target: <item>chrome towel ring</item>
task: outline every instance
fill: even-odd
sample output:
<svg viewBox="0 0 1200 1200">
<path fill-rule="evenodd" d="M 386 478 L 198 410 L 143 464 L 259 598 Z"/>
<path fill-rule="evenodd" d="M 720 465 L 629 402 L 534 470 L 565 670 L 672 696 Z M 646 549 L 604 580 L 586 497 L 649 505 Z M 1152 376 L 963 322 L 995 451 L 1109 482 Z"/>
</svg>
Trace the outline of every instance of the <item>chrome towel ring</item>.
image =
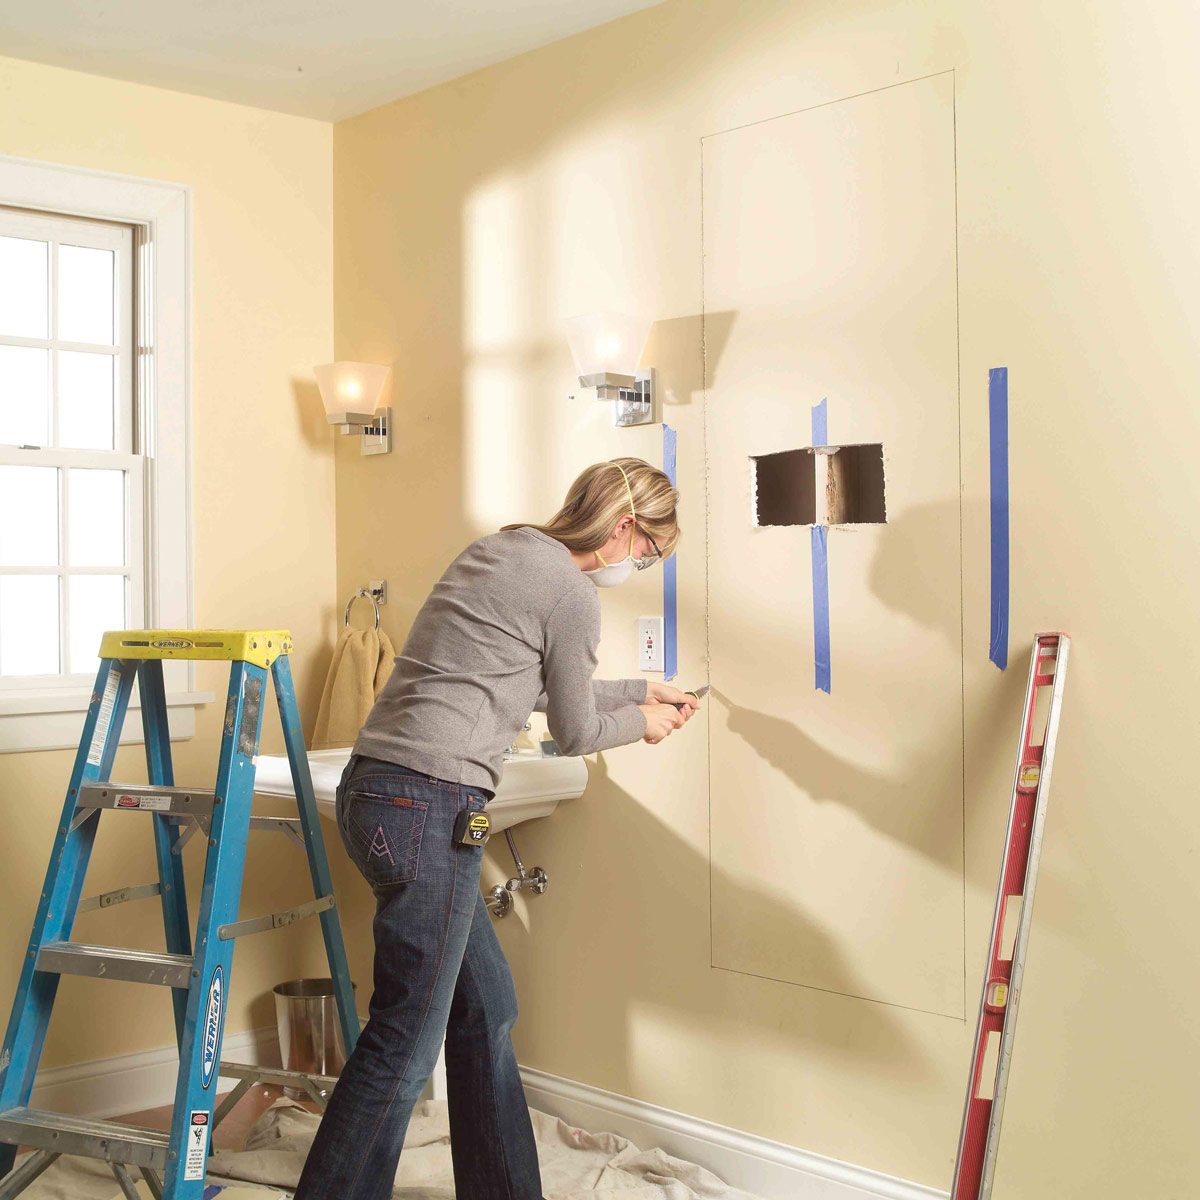
<svg viewBox="0 0 1200 1200">
<path fill-rule="evenodd" d="M 380 624 L 380 612 L 378 603 L 373 593 L 366 589 L 359 589 L 350 599 L 346 605 L 344 617 L 344 627 L 350 627 L 350 613 L 354 601 L 359 598 L 365 598 L 371 602 L 374 613 L 374 628 L 378 631 Z"/>
</svg>

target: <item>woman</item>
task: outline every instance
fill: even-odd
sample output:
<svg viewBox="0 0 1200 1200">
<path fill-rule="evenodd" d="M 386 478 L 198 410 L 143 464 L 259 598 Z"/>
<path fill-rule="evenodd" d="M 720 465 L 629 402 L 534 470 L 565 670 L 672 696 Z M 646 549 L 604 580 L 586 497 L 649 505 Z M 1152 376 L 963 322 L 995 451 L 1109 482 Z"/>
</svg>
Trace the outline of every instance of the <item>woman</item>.
<svg viewBox="0 0 1200 1200">
<path fill-rule="evenodd" d="M 545 711 L 549 730 L 565 755 L 586 754 L 639 740 L 655 745 L 690 718 L 699 703 L 691 695 L 646 679 L 593 680 L 601 617 L 595 588 L 615 585 L 673 552 L 678 536 L 676 493 L 665 473 L 638 459 L 623 458 L 590 466 L 574 481 L 559 512 L 546 525 L 512 525 L 472 542 L 446 570 L 419 612 L 388 681 L 360 731 L 337 792 L 338 823 L 348 854 L 376 892 L 374 985 L 369 1018 L 333 1092 L 295 1194 L 297 1200 L 382 1200 L 389 1198 L 411 1112 L 445 1041 L 449 1118 L 456 1194 L 464 1200 L 543 1200 L 536 1146 L 510 1034 L 518 1013 L 513 980 L 478 884 L 484 847 L 453 838 L 459 812 L 484 810 L 501 778 L 503 755 L 533 710 Z"/>
</svg>

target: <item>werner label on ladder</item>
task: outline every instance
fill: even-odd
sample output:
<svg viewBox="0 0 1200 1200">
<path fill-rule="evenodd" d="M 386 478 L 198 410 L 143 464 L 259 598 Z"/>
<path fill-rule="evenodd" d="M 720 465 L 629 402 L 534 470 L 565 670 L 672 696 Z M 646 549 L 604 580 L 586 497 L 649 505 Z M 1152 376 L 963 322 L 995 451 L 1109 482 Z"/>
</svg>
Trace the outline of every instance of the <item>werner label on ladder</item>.
<svg viewBox="0 0 1200 1200">
<path fill-rule="evenodd" d="M 102 638 L 99 667 L 0 1057 L 0 1200 L 15 1198 L 64 1152 L 106 1160 L 126 1197 L 139 1196 L 132 1172 L 140 1173 L 154 1196 L 173 1200 L 201 1200 L 213 1129 L 255 1082 L 298 1087 L 322 1103 L 335 1082 L 328 1077 L 220 1062 L 220 1053 L 236 937 L 285 926 L 307 915 L 319 917 L 347 1053 L 357 1040 L 358 1022 L 290 669 L 291 635 L 285 630 L 150 630 L 108 632 Z M 59 979 L 69 974 L 171 987 L 180 1059 L 170 1131 L 164 1132 L 34 1110 L 29 1105 Z M 229 661 L 231 670 L 215 786 L 211 790 L 174 785 L 162 666 L 167 657 Z M 250 831 L 284 832 L 305 850 L 315 899 L 283 911 L 241 920 L 237 916 Z M 146 813 L 152 823 L 159 879 L 81 900 L 82 887 L 99 820 L 104 811 Z M 71 933 L 76 913 L 151 896 L 161 899 L 167 948 L 166 953 L 74 942 Z M 268 671 L 274 685 L 299 810 L 296 818 L 252 817 L 254 774 Z M 148 784 L 113 783 L 109 778 L 134 681 L 140 687 Z M 206 837 L 204 876 L 194 936 L 189 924 L 182 859 L 183 846 L 199 829 Z M 216 1106 L 216 1080 L 223 1076 L 239 1080 L 233 1091 Z M 34 1152 L 15 1168 L 16 1146 L 31 1146 Z"/>
</svg>

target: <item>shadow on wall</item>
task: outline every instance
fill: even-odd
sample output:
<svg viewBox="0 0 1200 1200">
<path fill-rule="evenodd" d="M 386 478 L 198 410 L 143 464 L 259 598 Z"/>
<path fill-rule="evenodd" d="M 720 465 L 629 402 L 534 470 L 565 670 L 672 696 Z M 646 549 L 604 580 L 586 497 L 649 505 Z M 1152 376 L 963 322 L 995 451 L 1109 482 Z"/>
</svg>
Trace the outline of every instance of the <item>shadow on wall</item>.
<svg viewBox="0 0 1200 1200">
<path fill-rule="evenodd" d="M 961 530 L 987 529 L 987 507 L 980 502 L 963 500 L 961 506 L 945 503 L 917 505 L 906 509 L 897 517 L 889 519 L 870 569 L 870 589 L 886 606 L 913 621 L 940 633 L 957 652 L 961 646 L 962 633 L 961 608 L 919 604 L 922 590 L 911 585 L 913 574 L 919 574 L 926 548 L 945 538 L 947 526 Z M 961 619 L 930 621 L 931 614 L 941 617 L 952 612 Z"/>
<path fill-rule="evenodd" d="M 737 316 L 736 311 L 724 311 L 658 320 L 651 328 L 643 357 L 659 371 L 662 394 L 663 420 L 667 420 L 669 411 L 673 407 L 690 405 L 703 399 L 706 373 L 710 383 L 715 379 L 720 358 L 727 344 Z"/>
<path fill-rule="evenodd" d="M 914 823 L 910 798 L 921 793 L 956 794 L 963 789 L 963 760 L 968 752 L 972 755 L 971 772 L 975 778 L 996 778 L 1011 755 L 1018 731 L 1024 673 L 1019 667 L 987 692 L 985 703 L 944 724 L 900 768 L 890 774 L 874 771 L 829 750 L 792 721 L 738 704 L 714 685 L 712 697 L 728 710 L 728 730 L 743 739 L 759 757 L 784 775 L 814 803 L 840 804 L 892 840 L 909 844 L 955 874 L 962 871 L 959 830 L 945 827 L 944 832 Z M 955 653 L 960 649 L 962 632 L 960 622 L 941 620 L 948 608 L 913 603 L 921 593 L 908 582 L 919 571 L 924 547 L 945 536 L 946 522 L 959 523 L 959 509 L 953 504 L 919 505 L 888 524 L 870 571 L 871 590 L 889 608 L 940 633 Z M 998 810 L 1007 811 L 1008 794 L 964 796 L 966 835 L 995 826 Z M 963 502 L 963 529 L 987 529 L 987 507 L 980 502 Z M 990 873 L 983 882 L 990 889 L 994 881 Z M 987 647 L 979 647 L 982 662 Z"/>
<path fill-rule="evenodd" d="M 985 643 L 963 647 L 963 614 L 958 610 L 959 621 L 947 620 L 948 609 L 929 606 L 923 609 L 913 601 L 920 591 L 900 582 L 920 571 L 925 547 L 945 532 L 946 522 L 959 522 L 963 537 L 986 547 L 990 520 L 990 507 L 981 501 L 962 499 L 961 507 L 946 503 L 915 505 L 890 522 L 872 564 L 869 578 L 872 591 L 890 609 L 939 633 L 955 653 L 964 650 L 969 660 L 975 656 L 970 669 L 981 668 L 992 686 L 973 689 L 974 706 L 965 710 L 962 737 L 963 756 L 969 760 L 969 775 L 979 780 L 1005 777 L 1018 737 L 1025 678 L 1025 665 L 1035 630 L 1012 636 L 1010 666 L 1006 672 L 998 672 L 987 660 L 988 648 Z M 969 845 L 975 832 L 991 834 L 997 823 L 996 808 L 1007 811 L 1008 793 L 965 796 L 966 837 Z M 987 847 L 987 875 L 979 882 L 990 891 L 995 885 L 994 869 L 998 869 L 1000 845 Z M 932 756 L 953 735 L 949 729 L 928 749 Z"/>
<path fill-rule="evenodd" d="M 657 1009 L 665 1027 L 718 1030 L 724 1021 L 757 1028 L 756 1038 L 798 1044 L 815 1037 L 822 1053 L 873 1071 L 902 1073 L 912 1086 L 945 1084 L 908 1029 L 903 1008 L 863 997 L 866 986 L 830 934 L 792 899 L 742 878 L 722 881 L 720 868 L 637 797 L 615 784 L 601 755 L 592 766 L 589 790 L 604 801 L 595 807 L 579 802 L 561 809 L 552 831 L 530 828 L 526 857 L 538 854 L 569 843 L 589 846 L 586 871 L 558 885 L 563 912 L 546 913 L 537 938 L 519 921 L 506 925 L 505 942 L 528 959 L 524 971 L 554 973 L 554 945 L 581 923 L 588 925 L 592 960 L 603 963 L 607 989 L 628 998 L 628 1003 L 589 1014 L 601 1045 L 626 1048 L 614 1070 L 636 1075 L 639 1049 L 629 1013 Z M 729 728 L 817 803 L 843 804 L 890 838 L 936 849 L 936 858 L 948 871 L 961 872 L 960 829 L 932 841 L 912 827 L 908 799 L 919 790 L 961 790 L 963 731 L 959 718 L 947 723 L 899 772 L 885 778 L 831 752 L 792 722 L 733 703 L 717 688 L 713 700 L 727 707 Z M 773 988 L 756 987 L 757 977 L 712 964 L 709 924 L 702 919 L 716 883 L 732 882 L 748 926 L 768 930 L 800 960 L 819 962 L 833 974 L 833 987 L 824 988 L 772 978 Z M 922 549 L 931 535 L 945 537 L 945 522 L 959 523 L 957 505 L 922 505 L 890 524 L 871 574 L 873 589 L 890 608 L 918 619 L 888 584 L 898 571 L 919 570 Z M 992 778 L 997 757 L 1008 759 L 1018 717 L 1007 682 L 989 695 L 987 709 L 968 716 L 965 744 L 986 761 L 973 763 L 975 777 Z M 669 929 L 674 945 L 662 956 L 672 969 L 649 973 L 635 969 L 646 953 L 628 954 L 623 941 Z M 816 1011 L 822 994 L 849 997 L 855 1004 L 845 1021 L 855 1034 L 831 1043 Z M 967 797 L 967 824 L 992 826 L 1007 796 Z M 621 830 L 620 839 L 587 836 L 590 821 Z M 639 1079 L 616 1076 L 605 1084 L 638 1095 Z M 938 628 L 957 652 L 961 631 L 957 624 Z M 555 1012 L 539 1014 L 533 1007 L 525 1020 L 557 1022 Z M 963 528 L 978 528 L 972 518 L 982 515 L 966 509 Z M 588 919 L 597 903 L 603 903 L 604 921 Z M 974 998 L 973 976 L 965 996 L 968 1010 Z M 968 965 L 974 965 L 977 947 L 967 945 Z M 608 881 L 598 896 L 593 878 Z M 660 753 L 679 752 L 670 742 Z"/>
<path fill-rule="evenodd" d="M 822 993 L 852 998 L 864 1007 L 863 1038 L 839 1042 L 836 1052 L 848 1059 L 860 1059 L 883 1071 L 903 1070 L 907 1076 L 933 1078 L 906 1032 L 895 1006 L 860 998 L 865 987 L 826 932 L 797 906 L 781 904 L 777 893 L 738 881 L 739 900 L 746 922 L 766 930 L 799 957 L 820 961 L 834 975 L 835 987 L 819 989 L 775 980 L 776 988 L 762 989 L 744 972 L 730 971 L 712 964 L 708 922 L 697 920 L 697 902 L 708 903 L 711 863 L 635 797 L 612 781 L 601 759 L 593 768 L 589 786 L 603 785 L 603 808 L 577 810 L 581 821 L 596 820 L 622 829 L 619 845 L 608 843 L 620 862 L 592 864 L 621 885 L 605 891 L 606 929 L 613 938 L 628 936 L 627 930 L 647 930 L 646 909 L 654 905 L 653 928 L 678 931 L 678 939 L 668 958 L 672 970 L 640 974 L 625 965 L 644 961 L 644 955 L 624 955 L 615 943 L 602 956 L 609 979 L 627 974 L 615 990 L 635 1004 L 661 1008 L 679 1028 L 713 1029 L 728 1020 L 742 1029 L 757 1024 L 762 1035 L 792 1041 L 804 1038 L 811 1025 L 803 1019 L 804 998 Z M 612 1009 L 613 1028 L 600 1044 L 615 1046 L 628 1038 L 626 1005 Z M 681 951 L 692 942 L 691 969 Z M 633 1046 L 627 1047 L 626 1063 L 636 1063 Z M 785 1027 L 780 1020 L 781 1008 L 792 1015 Z M 585 895 L 578 898 L 580 905 L 595 902 Z M 554 938 L 546 936 L 539 945 L 549 947 Z M 588 842 L 599 848 L 601 839 Z"/>
<path fill-rule="evenodd" d="M 511 82 L 530 68 L 523 58 L 341 122 L 335 127 L 335 155 L 349 165 L 335 176 L 337 356 L 393 363 L 403 415 L 396 449 L 385 468 L 372 463 L 371 501 L 356 496 L 358 481 L 339 482 L 339 504 L 351 516 L 339 522 L 339 560 L 393 581 L 384 626 L 397 645 L 433 582 L 459 547 L 502 522 L 498 509 L 478 499 L 503 497 L 504 520 L 543 519 L 540 479 L 563 458 L 563 395 L 573 376 L 566 341 L 544 336 L 557 289 L 601 247 L 630 248 L 630 287 L 643 278 L 626 223 L 657 195 L 680 194 L 699 241 L 699 214 L 688 191 L 680 192 L 679 157 L 628 148 L 629 173 L 606 180 L 613 197 L 609 221 L 575 263 L 561 241 L 561 208 L 572 189 L 595 190 L 589 172 L 605 162 L 573 158 L 599 126 L 642 128 L 648 112 L 683 79 L 718 72 L 751 47 L 771 43 L 769 14 L 732 32 L 721 14 L 668 5 L 637 15 L 641 34 L 671 47 L 670 61 L 647 75 L 638 55 L 629 56 L 626 21 L 588 31 L 587 46 L 612 64 L 605 72 L 581 72 L 562 54 L 545 55 L 542 91 L 532 96 Z M 661 320 L 652 332 L 646 360 L 664 371 L 664 417 L 675 404 L 689 404 L 703 391 L 703 346 L 710 376 L 732 326 L 733 314 L 717 314 L 689 316 Z M 371 539 L 366 519 L 374 513 L 409 513 L 417 495 L 423 520 L 435 527 L 411 541 L 391 531 Z M 561 464 L 567 480 L 599 455 L 581 444 L 573 462 Z M 413 171 L 436 173 L 436 187 L 412 187 Z M 688 160 L 698 162 L 698 149 L 689 141 Z M 469 90 L 471 119 L 461 119 Z"/>
<path fill-rule="evenodd" d="M 712 694 L 728 711 L 728 731 L 746 741 L 760 758 L 787 777 L 813 803 L 837 803 L 855 812 L 862 820 L 894 841 L 904 842 L 927 854 L 946 870 L 958 874 L 961 870 L 960 829 L 932 830 L 915 825 L 909 800 L 918 790 L 952 794 L 962 790 L 961 729 L 958 721 L 940 731 L 938 737 L 900 771 L 890 776 L 866 770 L 859 764 L 831 752 L 790 721 L 733 703 L 727 695 L 714 687 Z"/>
<path fill-rule="evenodd" d="M 305 443 L 312 448 L 331 448 L 332 438 L 338 436 L 325 418 L 325 411 L 319 388 L 314 379 L 293 378 L 290 383 L 297 422 L 302 431 Z"/>
<path fill-rule="evenodd" d="M 887 776 L 831 752 L 793 722 L 734 703 L 730 697 L 714 686 L 713 697 L 728 709 L 728 730 L 744 739 L 755 752 L 816 802 L 839 803 L 854 810 L 863 820 L 886 835 L 925 851 L 935 846 L 934 860 L 949 870 L 961 871 L 958 835 L 929 839 L 929 829 L 914 825 L 907 799 L 922 792 L 961 793 L 964 746 L 986 761 L 972 764 L 989 778 L 997 757 L 1006 758 L 1014 743 L 1019 712 L 1013 704 L 1013 688 L 1007 686 L 992 697 L 994 704 L 944 724 L 901 769 Z M 914 507 L 888 523 L 870 570 L 871 591 L 890 609 L 928 627 L 931 612 L 939 622 L 933 626 L 956 654 L 961 644 L 961 622 L 940 619 L 952 609 L 913 602 L 921 593 L 910 585 L 912 573 L 919 572 L 925 546 L 945 537 L 947 521 L 958 527 L 959 508 L 952 504 L 933 504 Z M 963 528 L 986 528 L 986 505 L 964 501 Z M 966 797 L 965 805 L 969 825 L 976 814 L 998 803 L 995 797 Z"/>
<path fill-rule="evenodd" d="M 966 738 L 960 714 L 945 722 L 901 768 L 888 775 L 830 751 L 792 721 L 738 704 L 714 684 L 713 698 L 728 710 L 728 731 L 744 740 L 758 755 L 816 803 L 837 803 L 854 811 L 863 821 L 895 841 L 909 844 L 955 875 L 962 872 L 961 828 L 931 828 L 914 820 L 910 798 L 922 794 L 962 795 L 964 744 L 978 745 L 986 732 L 982 716 L 976 716 Z M 927 621 L 931 610 L 940 614 L 951 611 L 948 606 L 921 605 L 912 601 L 921 591 L 910 586 L 912 573 L 919 570 L 925 546 L 945 539 L 947 522 L 957 531 L 960 516 L 956 504 L 918 505 L 886 524 L 870 572 L 872 591 L 890 608 L 915 621 Z M 938 627 L 957 655 L 961 631 L 958 621 Z M 927 820 L 935 819 L 934 813 L 926 809 Z"/>
</svg>

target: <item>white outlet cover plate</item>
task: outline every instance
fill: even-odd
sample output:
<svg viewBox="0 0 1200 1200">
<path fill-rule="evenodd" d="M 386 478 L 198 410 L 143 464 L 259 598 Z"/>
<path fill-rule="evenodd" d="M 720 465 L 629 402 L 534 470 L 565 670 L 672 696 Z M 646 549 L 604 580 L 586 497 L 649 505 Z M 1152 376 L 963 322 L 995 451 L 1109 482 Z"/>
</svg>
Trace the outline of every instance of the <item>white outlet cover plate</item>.
<svg viewBox="0 0 1200 1200">
<path fill-rule="evenodd" d="M 645 671 L 664 671 L 663 638 L 663 618 L 659 616 L 638 618 L 638 659 L 639 669 Z"/>
</svg>

